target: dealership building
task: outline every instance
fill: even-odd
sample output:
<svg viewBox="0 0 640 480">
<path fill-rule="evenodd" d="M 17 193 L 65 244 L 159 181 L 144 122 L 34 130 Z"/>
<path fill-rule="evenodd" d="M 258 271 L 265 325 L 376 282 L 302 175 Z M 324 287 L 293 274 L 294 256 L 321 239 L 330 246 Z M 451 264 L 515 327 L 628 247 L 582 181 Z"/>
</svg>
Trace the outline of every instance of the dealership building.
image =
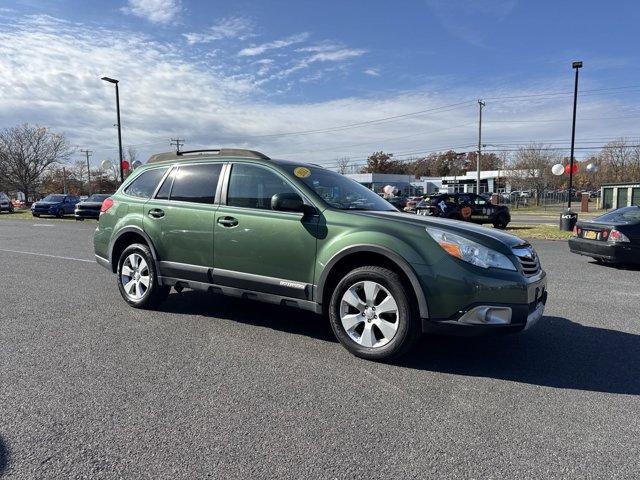
<svg viewBox="0 0 640 480">
<path fill-rule="evenodd" d="M 415 196 L 425 194 L 437 193 L 442 188 L 442 179 L 439 177 L 423 177 L 417 178 L 412 175 L 398 174 L 368 173 L 354 173 L 352 174 L 345 174 L 345 176 L 352 179 L 375 192 L 381 194 L 385 186 L 392 185 L 399 193 L 399 195 L 408 196 Z"/>
</svg>

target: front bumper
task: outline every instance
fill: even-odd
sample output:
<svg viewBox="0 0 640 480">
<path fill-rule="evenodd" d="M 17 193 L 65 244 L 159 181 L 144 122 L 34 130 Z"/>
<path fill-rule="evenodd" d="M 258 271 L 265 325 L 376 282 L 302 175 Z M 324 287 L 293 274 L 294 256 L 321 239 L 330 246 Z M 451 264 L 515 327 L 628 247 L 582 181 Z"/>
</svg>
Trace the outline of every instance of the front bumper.
<svg viewBox="0 0 640 480">
<path fill-rule="evenodd" d="M 471 303 L 459 310 L 449 318 L 422 318 L 422 332 L 448 335 L 467 336 L 507 333 L 515 333 L 530 328 L 542 318 L 548 297 L 546 275 L 542 270 L 536 277 L 527 279 L 527 283 L 519 287 L 521 303 L 513 301 L 504 303 L 505 290 L 513 288 L 513 285 L 506 282 L 497 282 L 483 296 L 482 300 Z"/>
<path fill-rule="evenodd" d="M 592 240 L 574 237 L 568 240 L 569 247 L 571 252 L 582 255 L 611 262 L 630 263 L 636 263 L 640 262 L 640 247 L 627 242 L 613 243 L 597 240 Z"/>
</svg>

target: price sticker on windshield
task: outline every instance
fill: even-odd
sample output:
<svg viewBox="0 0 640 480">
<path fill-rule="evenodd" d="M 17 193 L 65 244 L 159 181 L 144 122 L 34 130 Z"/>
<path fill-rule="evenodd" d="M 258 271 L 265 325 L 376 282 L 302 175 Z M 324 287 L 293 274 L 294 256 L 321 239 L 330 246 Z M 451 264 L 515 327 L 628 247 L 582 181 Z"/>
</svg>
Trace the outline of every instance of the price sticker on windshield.
<svg viewBox="0 0 640 480">
<path fill-rule="evenodd" d="M 294 175 L 299 178 L 307 178 L 311 175 L 311 171 L 308 168 L 304 167 L 296 167 L 294 170 Z"/>
</svg>

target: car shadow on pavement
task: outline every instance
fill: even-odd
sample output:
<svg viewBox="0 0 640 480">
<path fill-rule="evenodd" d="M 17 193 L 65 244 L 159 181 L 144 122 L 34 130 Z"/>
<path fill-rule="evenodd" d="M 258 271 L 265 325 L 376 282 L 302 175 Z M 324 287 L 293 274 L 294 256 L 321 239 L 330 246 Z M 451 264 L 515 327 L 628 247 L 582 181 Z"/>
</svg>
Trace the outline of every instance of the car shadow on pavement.
<svg viewBox="0 0 640 480">
<path fill-rule="evenodd" d="M 640 264 L 628 264 L 606 263 L 599 263 L 594 260 L 589 262 L 590 264 L 613 270 L 640 271 Z"/>
<path fill-rule="evenodd" d="M 173 292 L 166 301 L 158 308 L 164 312 L 205 316 L 233 321 L 249 325 L 253 325 L 305 336 L 331 342 L 338 342 L 326 320 L 321 316 L 308 311 L 255 301 L 196 291 L 184 291 L 178 294 Z"/>
<path fill-rule="evenodd" d="M 1 436 L 0 438 L 0 477 L 6 469 L 9 463 L 9 453 L 4 441 L 3 440 Z"/>
<path fill-rule="evenodd" d="M 462 375 L 493 378 L 550 387 L 634 395 L 640 395 L 640 335 L 591 326 L 585 326 L 561 317 L 545 317 L 531 330 L 518 334 L 496 337 L 457 338 L 453 337 L 424 337 L 415 350 L 394 364 L 417 369 Z"/>
</svg>

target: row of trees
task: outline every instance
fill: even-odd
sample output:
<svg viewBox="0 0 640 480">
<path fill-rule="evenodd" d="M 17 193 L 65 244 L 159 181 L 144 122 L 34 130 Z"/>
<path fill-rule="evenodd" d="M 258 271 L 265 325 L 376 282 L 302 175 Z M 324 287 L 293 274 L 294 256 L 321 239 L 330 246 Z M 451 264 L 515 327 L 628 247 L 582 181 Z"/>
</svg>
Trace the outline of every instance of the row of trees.
<svg viewBox="0 0 640 480">
<path fill-rule="evenodd" d="M 547 190 L 567 188 L 568 176 L 553 176 L 550 169 L 554 164 L 561 163 L 565 165 L 570 162 L 568 156 L 563 156 L 558 149 L 548 145 L 531 143 L 514 151 L 490 152 L 481 154 L 481 170 L 504 170 L 503 176 L 509 179 L 514 189 L 541 192 Z M 640 181 L 640 146 L 631 144 L 627 139 L 618 139 L 603 146 L 599 152 L 578 163 L 579 167 L 578 173 L 574 177 L 574 187 L 581 189 L 597 188 L 604 183 L 631 181 Z M 477 152 L 459 153 L 451 150 L 445 152 L 435 153 L 422 157 L 405 160 L 396 159 L 393 154 L 381 151 L 375 152 L 368 157 L 365 165 L 358 169 L 363 173 L 389 173 L 436 177 L 462 175 L 468 171 L 475 171 Z M 355 166 L 351 164 L 347 158 L 337 160 L 337 169 L 343 173 L 353 172 Z M 585 167 L 589 164 L 595 165 L 595 172 L 588 173 Z"/>
<path fill-rule="evenodd" d="M 113 192 L 117 187 L 118 172 L 92 168 L 90 172 L 91 181 L 89 185 L 86 161 L 70 162 L 71 156 L 76 152 L 64 135 L 58 134 L 45 127 L 23 124 L 17 126 L 0 130 L 0 191 L 21 192 L 25 195 L 25 199 L 29 201 L 50 193 L 66 192 L 78 195 L 101 192 Z M 137 153 L 134 148 L 128 147 L 130 165 L 137 159 Z"/>
</svg>

